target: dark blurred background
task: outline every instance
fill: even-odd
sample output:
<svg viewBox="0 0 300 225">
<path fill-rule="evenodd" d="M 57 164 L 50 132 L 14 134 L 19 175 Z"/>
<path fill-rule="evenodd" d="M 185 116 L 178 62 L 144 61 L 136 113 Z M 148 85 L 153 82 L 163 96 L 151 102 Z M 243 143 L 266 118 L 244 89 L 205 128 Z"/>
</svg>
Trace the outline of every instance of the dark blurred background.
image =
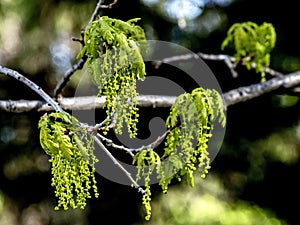
<svg viewBox="0 0 300 225">
<path fill-rule="evenodd" d="M 296 225 L 300 224 L 299 212 L 300 166 L 300 102 L 298 97 L 281 90 L 228 108 L 226 133 L 222 147 L 212 164 L 212 168 L 207 178 L 203 180 L 197 178 L 195 188 L 188 188 L 184 182 L 171 186 L 168 195 L 163 195 L 157 186 L 153 184 L 153 214 L 150 222 L 145 222 L 140 193 L 131 187 L 111 182 L 97 173 L 97 178 L 100 195 L 99 199 L 91 199 L 86 210 L 53 211 L 56 201 L 51 185 L 51 173 L 47 155 L 41 149 L 37 124 L 42 112 L 33 112 L 17 114 L 0 111 L 0 225 L 20 224 L 24 225 L 111 224 L 203 224 L 212 225 L 285 224 Z M 137 17 L 143 18 L 139 23 L 145 30 L 147 38 L 172 42 L 183 46 L 195 52 L 219 54 L 233 54 L 229 51 L 221 52 L 220 47 L 229 27 L 236 22 L 252 21 L 258 23 L 268 22 L 273 24 L 277 33 L 276 46 L 271 55 L 271 67 L 284 73 L 300 70 L 299 20 L 297 2 L 290 0 L 283 1 L 233 0 L 134 0 L 128 1 L 120 0 L 112 9 L 103 9 L 101 14 L 116 18 L 126 20 Z M 0 64 L 19 71 L 35 82 L 51 95 L 56 84 L 63 74 L 76 60 L 76 56 L 81 47 L 79 43 L 71 40 L 72 37 L 80 37 L 80 30 L 89 20 L 97 1 L 93 0 L 79 1 L 41 0 L 0 0 Z M 207 61 L 219 82 L 224 92 L 232 88 L 257 82 L 254 72 L 241 69 L 239 78 L 233 79 L 228 70 L 222 63 Z M 39 97 L 25 86 L 10 78 L 0 74 L 0 100 L 39 99 Z M 63 92 L 63 96 L 73 96 L 82 75 L 86 70 L 76 72 Z M 151 115 L 167 115 L 168 109 L 141 109 L 141 118 Z M 155 74 L 155 70 L 150 70 L 150 76 Z"/>
</svg>

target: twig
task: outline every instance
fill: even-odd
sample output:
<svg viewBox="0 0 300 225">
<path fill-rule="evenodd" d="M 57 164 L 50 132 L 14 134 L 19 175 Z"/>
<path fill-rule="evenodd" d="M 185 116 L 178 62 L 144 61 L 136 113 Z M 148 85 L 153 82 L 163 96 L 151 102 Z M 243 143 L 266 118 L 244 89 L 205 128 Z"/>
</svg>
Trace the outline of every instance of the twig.
<svg viewBox="0 0 300 225">
<path fill-rule="evenodd" d="M 162 63 L 166 63 L 167 64 L 171 62 L 182 61 L 186 61 L 192 59 L 197 59 L 200 57 L 196 54 L 185 54 L 183 55 L 179 55 L 165 58 L 159 61 L 154 62 L 155 68 L 158 69 Z"/>
<path fill-rule="evenodd" d="M 99 14 L 102 7 L 101 8 L 102 4 L 102 0 L 99 0 L 97 3 L 97 4 L 91 17 L 88 23 L 85 27 L 84 29 L 84 31 L 86 27 L 95 20 L 98 15 Z"/>
<path fill-rule="evenodd" d="M 274 77 L 278 77 L 283 76 L 283 74 L 279 72 L 268 67 L 264 67 L 263 70 L 265 73 L 270 75 Z M 255 69 L 257 65 L 255 64 L 257 63 L 252 63 L 251 66 L 254 70 Z"/>
<path fill-rule="evenodd" d="M 54 97 L 57 98 L 59 94 L 60 94 L 62 90 L 66 85 L 72 75 L 78 70 L 82 69 L 87 59 L 86 57 L 83 57 L 79 59 L 79 61 L 68 70 L 66 71 L 64 75 L 58 83 L 54 91 Z M 72 40 L 80 42 L 83 46 L 84 44 L 84 33 L 86 29 L 89 25 L 91 23 L 95 20 L 99 14 L 101 9 L 104 8 L 102 4 L 102 0 L 99 0 L 88 23 L 87 23 L 81 31 L 81 39 L 76 38 L 72 38 Z M 115 4 L 116 4 L 116 1 L 115 1 L 107 6 L 110 8 Z"/>
<path fill-rule="evenodd" d="M 201 57 L 200 58 L 207 60 L 216 61 L 223 61 L 226 65 L 230 71 L 232 75 L 233 78 L 237 78 L 238 77 L 238 73 L 236 71 L 235 58 L 231 56 L 227 55 L 220 54 L 220 55 L 207 54 L 199 52 L 199 53 L 196 54 Z"/>
<path fill-rule="evenodd" d="M 145 146 L 142 146 L 138 148 L 128 149 L 132 152 L 136 152 L 146 149 L 153 148 L 157 147 L 160 143 L 166 136 L 170 131 L 171 130 L 168 130 L 160 136 L 158 136 L 156 140 L 153 142 Z"/>
<path fill-rule="evenodd" d="M 93 127 L 94 130 L 98 130 L 100 128 L 109 120 L 111 116 L 107 116 L 103 121 L 97 124 Z"/>
<path fill-rule="evenodd" d="M 114 2 L 113 2 L 108 5 L 101 5 L 101 8 L 112 8 L 112 6 L 116 4 L 118 0 L 114 0 Z"/>
<path fill-rule="evenodd" d="M 207 54 L 199 52 L 200 53 L 197 53 L 202 59 L 214 61 L 223 61 L 230 70 L 230 71 L 234 78 L 236 78 L 238 75 L 236 71 L 235 70 L 236 65 L 235 64 L 236 59 L 232 56 L 222 54 L 218 55 L 211 54 Z M 264 67 L 263 70 L 266 73 L 270 75 L 275 77 L 278 76 L 282 76 L 283 74 L 277 71 L 267 67 Z M 256 63 L 252 63 L 251 66 L 254 70 L 256 67 Z"/>
<path fill-rule="evenodd" d="M 101 136 L 98 132 L 97 135 L 101 140 L 106 142 L 107 145 L 112 147 L 116 149 L 125 151 L 133 157 L 134 157 L 134 155 L 131 150 L 131 149 L 121 145 L 118 145 L 114 143 L 113 142 L 112 140 L 107 138 L 102 135 Z"/>
<path fill-rule="evenodd" d="M 99 14 L 102 7 L 102 0 L 99 0 L 97 3 L 97 4 L 88 23 L 84 26 L 85 27 L 81 29 L 81 33 L 82 41 L 83 44 L 84 34 L 84 33 L 86 29 L 90 24 L 91 23 L 96 20 L 96 19 Z"/>
<path fill-rule="evenodd" d="M 236 71 L 235 70 L 236 67 L 235 62 L 236 61 L 235 57 L 227 55 L 222 54 L 218 55 L 211 54 L 207 54 L 199 52 L 200 53 L 197 53 L 202 59 L 214 61 L 223 61 L 230 70 L 230 71 L 234 78 L 236 78 L 238 75 Z M 280 76 L 284 75 L 283 74 L 279 72 L 268 67 L 264 67 L 263 70 L 266 73 L 274 77 Z M 252 63 L 251 66 L 254 70 L 257 66 L 257 64 L 256 63 Z"/>
<path fill-rule="evenodd" d="M 46 93 L 37 85 L 33 82 L 21 74 L 16 71 L 13 70 L 2 66 L 0 66 L 0 73 L 12 77 L 21 82 L 30 88 L 34 91 L 40 96 L 50 105 L 51 105 L 56 112 L 61 112 L 65 113 L 65 112 L 59 105 L 56 101 L 55 101 Z M 9 108 L 13 108 L 11 104 L 7 104 Z"/>
<path fill-rule="evenodd" d="M 96 20 L 97 16 L 100 14 L 100 10 L 103 9 L 110 8 L 117 3 L 117 0 L 113 0 L 115 1 L 113 2 L 108 5 L 104 5 L 102 4 L 102 0 L 99 0 L 90 19 L 88 23 L 86 25 L 81 31 L 81 35 L 83 39 L 84 35 L 84 33 L 86 29 L 89 24 Z"/>
<path fill-rule="evenodd" d="M 285 88 L 287 89 L 295 87 L 299 85 L 300 85 L 300 71 L 283 76 L 277 77 L 275 77 L 265 82 L 260 83 L 234 89 L 223 94 L 223 98 L 226 106 L 234 105 L 235 104 L 249 100 L 270 92 L 276 90 L 280 88 Z"/>
<path fill-rule="evenodd" d="M 78 70 L 82 69 L 87 59 L 85 58 L 87 57 L 81 57 L 78 62 L 71 67 L 71 68 L 66 71 L 64 75 L 60 80 L 56 86 L 55 90 L 54 91 L 54 97 L 57 98 L 58 98 L 58 96 L 61 92 L 62 90 L 66 85 L 72 75 Z"/>
<path fill-rule="evenodd" d="M 122 145 L 118 145 L 114 143 L 113 142 L 112 140 L 107 138 L 103 136 L 98 133 L 97 134 L 97 135 L 101 140 L 106 142 L 108 146 L 110 146 L 116 149 L 125 151 L 133 157 L 134 156 L 133 152 L 137 152 L 141 151 L 145 149 L 153 148 L 157 147 L 160 143 L 166 136 L 170 131 L 171 130 L 168 130 L 160 136 L 158 136 L 156 140 L 153 142 L 145 146 L 145 145 L 142 146 L 138 148 L 128 148 Z"/>
<path fill-rule="evenodd" d="M 221 54 L 216 55 L 214 54 L 208 54 L 200 52 L 196 53 L 192 53 L 174 56 L 162 59 L 162 60 L 155 63 L 155 67 L 157 68 L 163 63 L 167 63 L 179 61 L 186 61 L 192 59 L 196 59 L 200 57 L 202 59 L 212 61 L 223 61 L 226 65 L 234 78 L 238 77 L 238 75 L 236 71 L 236 67 L 235 63 L 236 59 L 232 56 Z M 263 69 L 265 73 L 275 77 L 278 76 L 282 76 L 283 74 L 277 71 L 267 67 L 264 67 Z M 256 63 L 252 63 L 251 66 L 254 70 L 257 67 Z"/>
<path fill-rule="evenodd" d="M 94 138 L 95 141 L 101 149 L 102 150 L 104 151 L 113 162 L 114 164 L 120 168 L 123 173 L 124 171 L 124 173 L 132 183 L 137 190 L 143 194 L 145 194 L 146 193 L 144 189 L 138 185 L 136 181 L 133 179 L 131 175 L 118 161 L 108 150 L 96 136 Z"/>
</svg>

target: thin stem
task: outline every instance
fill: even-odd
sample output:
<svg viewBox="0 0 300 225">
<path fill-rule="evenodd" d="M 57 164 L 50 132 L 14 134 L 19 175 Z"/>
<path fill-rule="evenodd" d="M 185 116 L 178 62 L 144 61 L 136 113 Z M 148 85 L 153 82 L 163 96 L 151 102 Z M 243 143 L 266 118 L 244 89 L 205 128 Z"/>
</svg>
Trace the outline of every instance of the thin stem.
<svg viewBox="0 0 300 225">
<path fill-rule="evenodd" d="M 212 54 L 208 54 L 200 52 L 196 53 L 194 53 L 179 55 L 165 58 L 155 63 L 155 67 L 157 68 L 163 63 L 169 63 L 179 61 L 187 61 L 191 59 L 196 59 L 200 57 L 202 59 L 212 61 L 223 61 L 229 69 L 233 77 L 236 78 L 238 75 L 236 71 L 235 70 L 235 63 L 236 59 L 232 56 L 221 54 L 216 54 L 218 55 Z M 282 76 L 282 73 L 267 67 L 264 67 L 263 69 L 265 73 L 275 77 L 280 76 Z M 254 70 L 257 67 L 256 63 L 252 63 L 251 66 Z"/>
<path fill-rule="evenodd" d="M 171 130 L 168 130 L 160 136 L 158 136 L 156 140 L 153 142 L 145 146 L 142 146 L 138 148 L 130 149 L 130 151 L 135 152 L 141 151 L 141 150 L 153 148 L 157 147 L 160 143 L 166 136 L 170 131 Z"/>
<path fill-rule="evenodd" d="M 101 122 L 97 124 L 92 128 L 96 130 L 97 130 L 103 126 L 111 117 L 112 119 L 115 113 L 112 112 L 109 116 L 108 116 Z"/>
<path fill-rule="evenodd" d="M 87 59 L 85 58 L 87 57 L 81 57 L 78 62 L 72 66 L 69 70 L 66 71 L 64 75 L 60 80 L 56 86 L 55 90 L 54 91 L 54 97 L 57 98 L 59 94 L 60 94 L 62 90 L 66 85 L 68 81 L 69 81 L 71 76 L 78 70 L 82 69 Z"/>
<path fill-rule="evenodd" d="M 101 8 L 102 2 L 102 0 L 99 0 L 90 19 L 88 23 L 85 28 L 96 19 L 97 15 L 99 14 L 102 7 Z"/>
<path fill-rule="evenodd" d="M 157 147 L 160 143 L 166 136 L 170 131 L 171 130 L 168 130 L 160 136 L 158 136 L 156 140 L 153 142 L 147 145 L 144 145 L 138 148 L 128 148 L 122 145 L 118 145 L 114 143 L 113 142 L 112 140 L 107 138 L 103 136 L 98 133 L 97 134 L 98 137 L 103 141 L 104 141 L 110 146 L 116 149 L 123 150 L 130 154 L 133 158 L 134 155 L 133 152 L 137 152 L 141 151 L 145 149 L 148 149 Z"/>
<path fill-rule="evenodd" d="M 124 171 L 124 173 L 132 183 L 137 190 L 143 194 L 147 193 L 146 192 L 143 188 L 138 185 L 136 181 L 132 178 L 131 174 L 120 164 L 116 158 L 114 158 L 114 157 L 103 144 L 95 135 L 94 138 L 95 141 L 98 145 L 108 156 L 113 162 L 114 164 L 120 168 L 123 173 Z"/>
<path fill-rule="evenodd" d="M 56 99 L 61 92 L 68 82 L 71 76 L 78 70 L 82 69 L 87 59 L 85 56 L 81 58 L 80 57 L 79 61 L 68 70 L 66 71 L 64 75 L 58 83 L 54 91 L 54 96 Z M 81 40 L 79 39 L 74 39 L 73 37 L 73 40 L 80 42 L 83 46 L 84 44 L 84 33 L 89 24 L 96 20 L 97 15 L 100 13 L 101 8 L 102 0 L 99 0 L 89 21 L 81 31 Z"/>
<path fill-rule="evenodd" d="M 13 70 L 2 66 L 0 66 L 0 73 L 12 77 L 21 82 L 30 88 L 34 91 L 40 96 L 50 105 L 51 105 L 56 112 L 61 112 L 65 113 L 65 112 L 59 105 L 56 101 L 55 101 L 46 93 L 37 85 L 33 82 L 21 74 L 16 71 Z"/>
<path fill-rule="evenodd" d="M 108 5 L 101 5 L 101 8 L 112 8 L 112 6 L 116 4 L 118 0 L 114 0 L 113 2 Z"/>
<path fill-rule="evenodd" d="M 97 135 L 101 140 L 106 142 L 107 145 L 112 147 L 116 149 L 125 151 L 133 157 L 134 157 L 134 154 L 132 153 L 132 149 L 126 147 L 121 145 L 118 145 L 114 143 L 113 142 L 112 140 L 105 137 L 106 136 L 100 135 L 98 132 Z"/>
</svg>

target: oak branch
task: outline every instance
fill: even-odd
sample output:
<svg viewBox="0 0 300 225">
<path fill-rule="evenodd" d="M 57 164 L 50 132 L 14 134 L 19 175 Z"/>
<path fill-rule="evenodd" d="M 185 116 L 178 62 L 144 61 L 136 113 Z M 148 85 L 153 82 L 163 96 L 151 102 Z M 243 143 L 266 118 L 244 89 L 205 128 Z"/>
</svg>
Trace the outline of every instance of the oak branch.
<svg viewBox="0 0 300 225">
<path fill-rule="evenodd" d="M 251 85 L 234 89 L 223 94 L 224 103 L 226 107 L 255 98 L 279 89 L 281 88 L 289 90 L 300 85 L 300 71 L 298 71 L 287 75 L 275 77 L 265 82 Z M 10 112 L 19 113 L 33 111 L 51 111 L 55 109 L 51 106 L 48 102 L 44 101 L 32 100 L 18 100 L 14 101 L 10 100 L 0 100 L 0 110 Z M 102 108 L 105 101 L 105 97 L 87 96 L 83 96 L 81 97 L 62 98 L 58 101 L 61 108 L 65 110 L 89 110 L 98 108 Z M 154 108 L 158 107 L 169 107 L 175 102 L 176 96 L 150 95 L 141 95 L 137 97 L 137 99 L 140 107 L 150 107 Z M 3 73 L 2 68 L 4 67 L 0 67 L 0 73 Z"/>
</svg>

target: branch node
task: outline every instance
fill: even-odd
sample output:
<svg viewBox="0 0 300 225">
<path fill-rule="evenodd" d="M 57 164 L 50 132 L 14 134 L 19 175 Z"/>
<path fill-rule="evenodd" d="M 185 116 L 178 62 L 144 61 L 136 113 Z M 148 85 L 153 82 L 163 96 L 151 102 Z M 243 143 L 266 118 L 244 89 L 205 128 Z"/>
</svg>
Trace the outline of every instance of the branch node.
<svg viewBox="0 0 300 225">
<path fill-rule="evenodd" d="M 79 38 L 73 37 L 71 39 L 72 41 L 82 43 L 80 44 L 84 45 L 84 41 L 83 38 Z"/>
</svg>

